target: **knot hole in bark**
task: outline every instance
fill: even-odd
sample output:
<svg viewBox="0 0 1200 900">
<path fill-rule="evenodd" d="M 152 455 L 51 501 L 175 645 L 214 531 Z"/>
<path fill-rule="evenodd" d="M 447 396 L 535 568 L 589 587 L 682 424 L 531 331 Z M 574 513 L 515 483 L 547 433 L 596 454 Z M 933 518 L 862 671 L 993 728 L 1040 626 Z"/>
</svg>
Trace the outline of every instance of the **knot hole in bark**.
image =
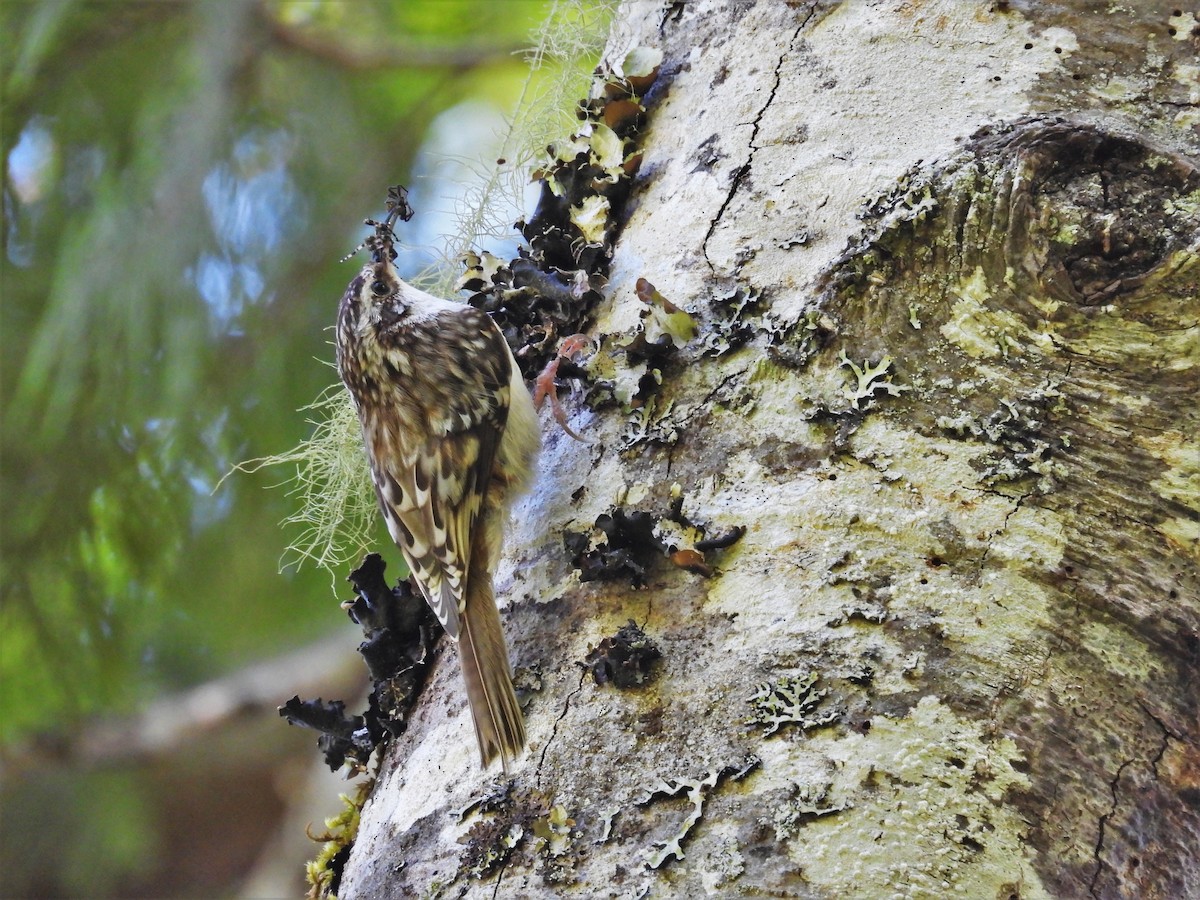
<svg viewBox="0 0 1200 900">
<path fill-rule="evenodd" d="M 1060 289 L 1054 292 L 1083 307 L 1103 304 L 1141 285 L 1146 276 L 1173 254 L 1195 240 L 1197 215 L 1200 210 L 1200 174 L 1190 162 L 1181 157 L 1088 124 L 1052 120 L 1018 128 L 1007 149 L 1017 151 L 1018 175 L 1013 188 L 1016 208 L 1025 211 L 1011 223 L 1044 261 L 1042 279 Z"/>
</svg>

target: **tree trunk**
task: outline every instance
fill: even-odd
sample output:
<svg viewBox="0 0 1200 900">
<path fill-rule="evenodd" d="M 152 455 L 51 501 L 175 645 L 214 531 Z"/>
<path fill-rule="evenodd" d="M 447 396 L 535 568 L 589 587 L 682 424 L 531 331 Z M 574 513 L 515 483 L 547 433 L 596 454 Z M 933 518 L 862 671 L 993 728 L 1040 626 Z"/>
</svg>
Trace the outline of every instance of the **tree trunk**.
<svg viewBox="0 0 1200 900">
<path fill-rule="evenodd" d="M 1200 897 L 1200 576 L 1200 382 L 1198 21 L 1168 5 L 992 2 L 646 2 L 626 3 L 611 58 L 638 44 L 662 49 L 637 184 L 594 335 L 631 409 L 578 407 L 571 424 L 594 442 L 580 443 L 551 427 L 535 493 L 520 506 L 497 588 L 526 707 L 531 747 L 508 780 L 479 770 L 455 654 L 446 653 L 404 736 L 390 746 L 342 882 L 339 897 L 451 896 Z M 628 337 L 658 321 L 634 288 L 640 277 L 696 319 L 701 333 L 683 347 L 638 361 Z M 723 550 L 703 542 L 699 521 L 714 535 L 745 525 L 745 537 Z"/>
</svg>

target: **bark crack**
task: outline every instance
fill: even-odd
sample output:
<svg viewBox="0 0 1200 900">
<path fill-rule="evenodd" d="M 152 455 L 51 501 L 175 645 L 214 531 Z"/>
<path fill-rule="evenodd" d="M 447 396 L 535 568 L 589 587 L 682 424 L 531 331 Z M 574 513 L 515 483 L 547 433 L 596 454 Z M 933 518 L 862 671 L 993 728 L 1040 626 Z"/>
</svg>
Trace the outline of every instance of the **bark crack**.
<svg viewBox="0 0 1200 900">
<path fill-rule="evenodd" d="M 700 400 L 689 418 L 692 423 L 698 422 L 705 416 L 711 414 L 716 395 L 735 379 L 740 378 L 747 372 L 749 368 L 743 368 L 727 375 Z M 667 451 L 667 460 L 666 473 L 669 478 L 673 469 L 675 451 L 681 443 L 677 441 L 670 445 Z"/>
<path fill-rule="evenodd" d="M 540 755 L 535 776 L 535 781 L 540 789 L 542 782 L 542 774 L 547 752 L 557 736 L 558 727 L 568 713 L 572 701 L 582 690 L 586 673 L 581 671 L 577 687 L 566 696 L 561 713 L 556 719 L 552 727 L 552 731 L 544 746 Z"/>
<path fill-rule="evenodd" d="M 716 268 L 708 254 L 708 247 L 710 240 L 726 209 L 739 189 L 740 184 L 751 165 L 754 150 L 751 146 L 751 158 L 738 169 L 734 176 L 731 186 L 716 215 L 711 222 L 702 243 L 703 254 L 712 274 L 716 275 Z"/>
<path fill-rule="evenodd" d="M 1158 765 L 1164 756 L 1172 739 L 1179 741 L 1183 739 L 1169 729 L 1163 721 L 1139 699 L 1138 704 L 1146 716 L 1152 720 L 1162 733 L 1162 741 L 1154 757 L 1151 761 L 1151 768 L 1156 778 L 1159 778 Z"/>
<path fill-rule="evenodd" d="M 508 867 L 507 859 L 502 865 L 500 870 L 497 876 L 492 896 L 493 900 L 494 900 L 498 897 L 501 884 L 504 876 Z"/>
<path fill-rule="evenodd" d="M 726 210 L 737 194 L 743 181 L 752 168 L 755 154 L 758 150 L 757 140 L 763 116 L 773 103 L 782 80 L 782 68 L 784 62 L 793 49 L 800 34 L 812 18 L 816 8 L 810 7 L 807 14 L 794 31 L 785 50 L 781 53 L 775 64 L 772 83 L 766 101 L 758 111 L 750 123 L 751 133 L 748 143 L 749 154 L 746 160 L 736 171 L 726 195 L 716 214 L 711 221 L 702 243 L 702 252 L 711 272 L 715 275 L 717 270 L 708 254 L 708 245 L 717 227 L 721 222 Z"/>
<path fill-rule="evenodd" d="M 1093 855 L 1097 865 L 1089 885 L 1089 894 L 1094 898 L 1099 898 L 1097 885 L 1105 865 L 1102 858 L 1108 822 L 1115 813 L 1119 805 L 1118 794 L 1119 782 L 1124 772 L 1135 760 L 1127 759 L 1121 763 L 1114 776 L 1110 781 L 1109 786 L 1112 798 L 1112 802 L 1108 810 L 1100 816 L 1097 840 Z"/>
<path fill-rule="evenodd" d="M 1003 523 L 997 531 L 990 535 L 983 553 L 980 558 L 977 574 L 981 579 L 996 538 L 1007 531 L 1010 519 L 1021 509 L 1023 505 L 1034 493 L 1034 488 L 1030 489 L 1016 497 L 1016 501 L 1005 515 Z M 1011 499 L 1011 495 L 993 490 L 984 490 L 984 492 Z"/>
</svg>

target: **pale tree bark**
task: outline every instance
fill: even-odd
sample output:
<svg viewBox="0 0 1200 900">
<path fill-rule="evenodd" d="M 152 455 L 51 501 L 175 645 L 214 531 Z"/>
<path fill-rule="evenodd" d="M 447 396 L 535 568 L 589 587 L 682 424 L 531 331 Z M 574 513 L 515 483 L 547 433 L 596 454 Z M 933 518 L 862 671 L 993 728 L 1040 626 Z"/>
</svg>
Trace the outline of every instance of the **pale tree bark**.
<svg viewBox="0 0 1200 900">
<path fill-rule="evenodd" d="M 595 442 L 585 445 L 551 429 L 535 494 L 520 507 L 499 589 L 514 660 L 527 689 L 530 750 L 508 779 L 479 772 L 456 663 L 447 652 L 406 733 L 389 750 L 340 888 L 344 897 L 460 896 L 1200 897 L 1200 577 L 1200 449 L 1197 444 L 1200 343 L 1198 25 L 1193 13 L 1164 4 L 925 2 L 626 3 L 610 55 L 637 45 L 661 48 L 663 69 L 649 97 L 644 159 L 594 337 L 616 367 L 623 338 L 648 324 L 634 285 L 642 277 L 699 321 L 700 335 L 657 364 L 662 382 L 633 413 L 578 405 L 571 424 Z M 635 589 L 630 579 L 581 582 L 563 533 L 589 533 L 602 513 L 649 511 L 667 548 L 691 548 L 697 532 L 669 518 L 675 484 L 687 518 L 718 532 L 746 525 L 741 541 L 705 554 L 710 577 L 658 560 Z M 662 653 L 639 686 L 598 683 L 584 660 L 631 618 Z"/>
</svg>

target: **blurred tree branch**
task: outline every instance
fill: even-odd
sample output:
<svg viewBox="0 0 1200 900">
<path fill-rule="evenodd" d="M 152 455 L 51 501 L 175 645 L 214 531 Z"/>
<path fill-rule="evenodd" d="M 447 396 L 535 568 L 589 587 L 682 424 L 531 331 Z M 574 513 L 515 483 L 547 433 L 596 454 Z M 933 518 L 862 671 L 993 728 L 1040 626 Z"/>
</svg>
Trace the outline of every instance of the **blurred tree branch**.
<svg viewBox="0 0 1200 900">
<path fill-rule="evenodd" d="M 70 762 L 89 768 L 118 765 L 173 752 L 204 733 L 211 732 L 243 717 L 275 714 L 275 708 L 293 693 L 351 695 L 366 683 L 361 661 L 347 649 L 357 632 L 342 630 L 291 652 L 259 662 L 181 692 L 157 698 L 135 715 L 103 717 L 66 735 L 36 738 L 5 749 L 0 770 L 6 780 L 52 761 Z"/>
<path fill-rule="evenodd" d="M 317 29 L 295 26 L 283 21 L 263 2 L 258 5 L 259 15 L 272 39 L 282 46 L 298 51 L 347 70 L 361 72 L 408 68 L 435 68 L 468 69 L 491 62 L 504 60 L 526 49 L 526 43 L 500 42 L 492 38 L 462 42 L 434 44 L 422 41 L 391 41 L 387 44 L 377 43 L 369 46 L 352 41 L 349 35 L 342 33 L 323 33 Z"/>
</svg>

